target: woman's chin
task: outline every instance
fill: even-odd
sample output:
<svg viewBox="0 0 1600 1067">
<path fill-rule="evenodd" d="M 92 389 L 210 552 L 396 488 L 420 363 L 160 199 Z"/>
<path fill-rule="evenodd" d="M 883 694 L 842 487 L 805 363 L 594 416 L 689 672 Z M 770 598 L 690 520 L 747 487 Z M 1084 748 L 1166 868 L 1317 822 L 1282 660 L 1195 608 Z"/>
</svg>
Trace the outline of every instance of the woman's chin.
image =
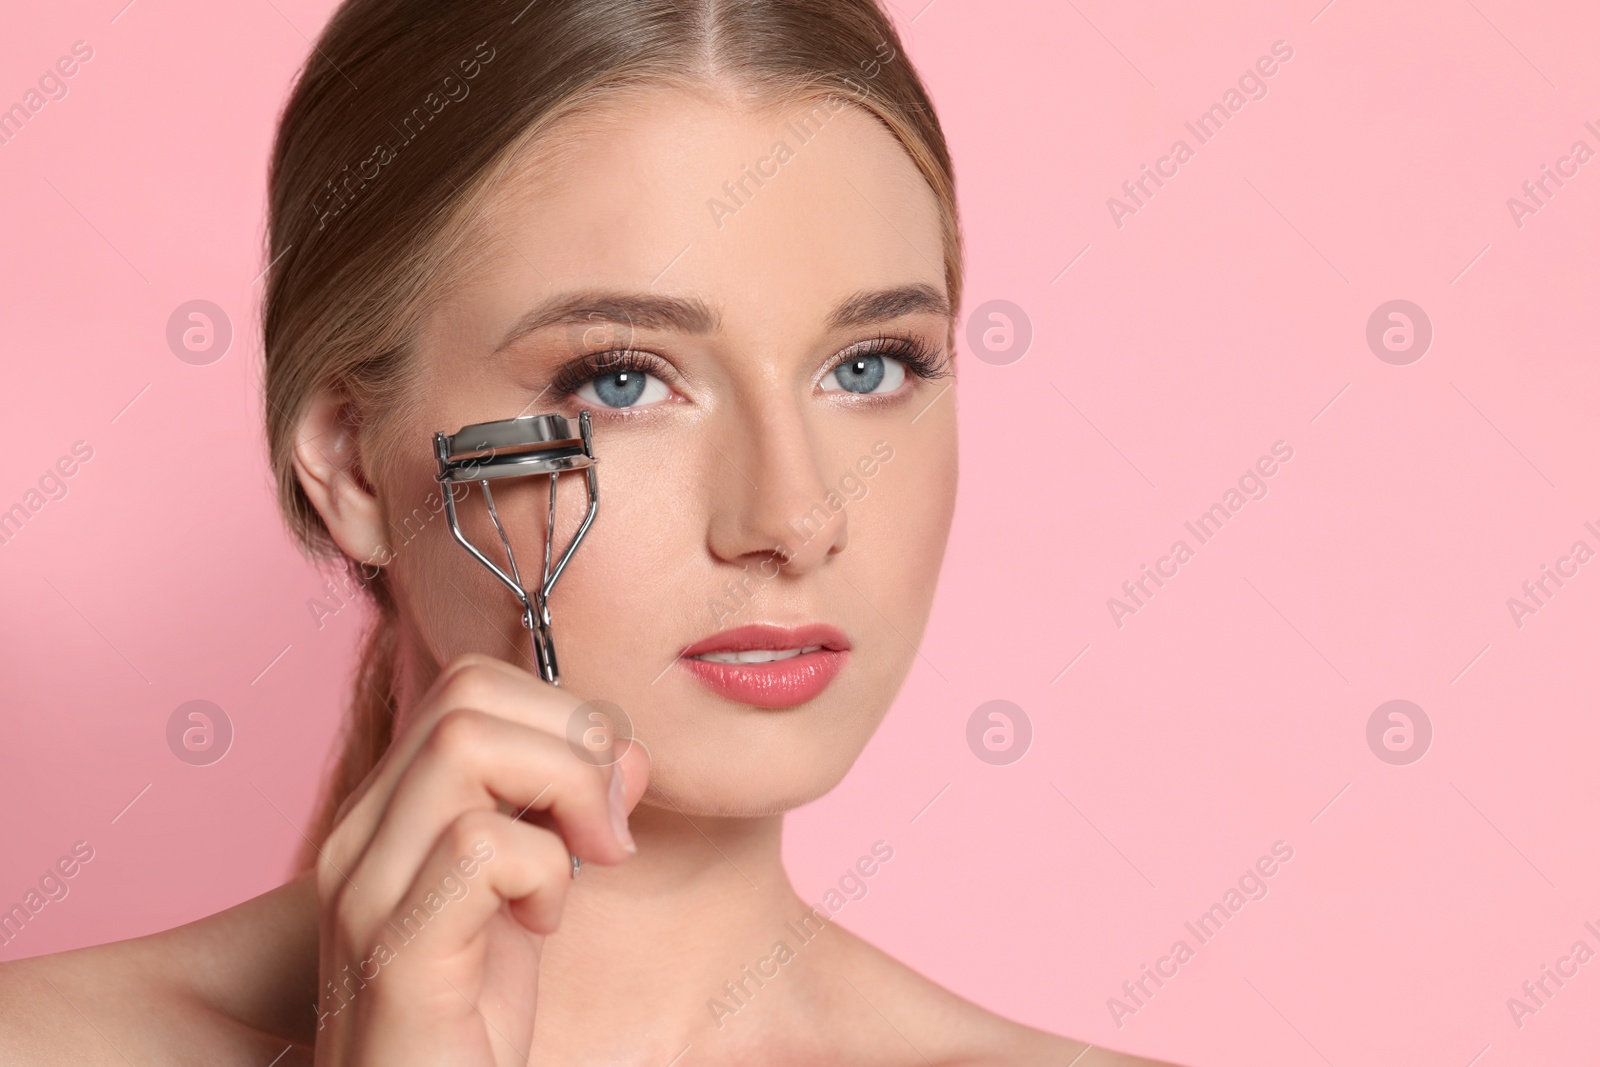
<svg viewBox="0 0 1600 1067">
<path fill-rule="evenodd" d="M 640 804 L 702 818 L 756 818 L 778 815 L 812 802 L 834 788 L 848 770 L 851 762 L 840 762 L 834 752 L 826 763 L 780 766 L 748 759 L 730 759 L 723 762 L 694 760 L 691 767 L 670 759 L 670 753 L 653 752 L 652 781 Z"/>
</svg>

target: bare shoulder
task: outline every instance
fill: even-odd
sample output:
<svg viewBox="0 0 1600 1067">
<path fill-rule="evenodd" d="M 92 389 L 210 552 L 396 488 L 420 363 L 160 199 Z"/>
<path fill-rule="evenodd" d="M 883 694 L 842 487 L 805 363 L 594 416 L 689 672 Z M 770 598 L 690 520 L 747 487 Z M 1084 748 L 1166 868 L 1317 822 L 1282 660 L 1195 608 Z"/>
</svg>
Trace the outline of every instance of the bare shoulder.
<svg viewBox="0 0 1600 1067">
<path fill-rule="evenodd" d="M 1168 1067 L 1172 1065 L 1086 1044 L 1014 1022 L 966 1000 L 920 974 L 840 927 L 834 948 L 850 975 L 848 992 L 865 1006 L 863 1013 L 878 1017 L 887 1034 L 896 1032 L 908 1063 L 931 1063 L 947 1067 L 1005 1066 L 1025 1067 Z"/>
<path fill-rule="evenodd" d="M 314 994 L 316 927 L 310 927 L 311 988 L 295 993 L 305 971 L 305 945 L 294 894 L 306 888 L 294 882 L 228 910 L 164 932 L 98 946 L 0 964 L 0 1067 L 145 1063 L 265 1065 L 281 1054 L 277 1067 L 311 1063 L 309 1025 Z"/>
</svg>

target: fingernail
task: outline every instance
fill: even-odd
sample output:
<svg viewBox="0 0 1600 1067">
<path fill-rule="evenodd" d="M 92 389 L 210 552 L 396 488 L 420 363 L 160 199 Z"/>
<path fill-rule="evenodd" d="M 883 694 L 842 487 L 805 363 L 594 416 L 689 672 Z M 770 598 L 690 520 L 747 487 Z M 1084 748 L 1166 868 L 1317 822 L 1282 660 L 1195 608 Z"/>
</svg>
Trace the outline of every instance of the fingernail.
<svg viewBox="0 0 1600 1067">
<path fill-rule="evenodd" d="M 608 793 L 608 801 L 613 829 L 618 841 L 631 853 L 637 852 L 637 848 L 631 836 L 628 825 L 627 814 L 624 809 L 625 799 L 625 779 L 622 767 L 620 763 L 613 765 L 613 771 Z"/>
</svg>

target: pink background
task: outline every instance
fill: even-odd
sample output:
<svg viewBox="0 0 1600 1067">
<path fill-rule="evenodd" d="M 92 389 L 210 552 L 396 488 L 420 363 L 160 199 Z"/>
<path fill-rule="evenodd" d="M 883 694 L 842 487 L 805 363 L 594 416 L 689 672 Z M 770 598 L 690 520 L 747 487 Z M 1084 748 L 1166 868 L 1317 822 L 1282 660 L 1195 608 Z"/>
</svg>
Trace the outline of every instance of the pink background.
<svg viewBox="0 0 1600 1067">
<path fill-rule="evenodd" d="M 901 0 L 896 14 L 953 142 L 970 245 L 968 312 L 990 298 L 1016 302 L 1033 322 L 1032 349 L 1010 366 L 966 358 L 959 393 L 965 456 L 960 509 L 932 625 L 902 698 L 846 783 L 792 820 L 788 848 L 797 885 L 816 898 L 879 838 L 896 854 L 839 920 L 942 983 L 1009 1016 L 1088 1040 L 1192 1064 L 1547 1064 L 1573 1061 L 1600 1041 L 1600 961 L 1590 962 L 1519 1029 L 1505 1001 L 1600 923 L 1595 645 L 1600 562 L 1591 562 L 1519 629 L 1505 602 L 1600 521 L 1594 442 L 1600 161 L 1591 162 L 1519 229 L 1505 202 L 1600 123 L 1595 15 L 1579 3 L 1306 1 L 1144 5 Z M 18 6 L 0 38 L 0 103 L 10 104 L 80 38 L 95 55 L 0 153 L 6 377 L 0 509 L 17 502 L 80 439 L 95 455 L 0 553 L 6 715 L 0 747 L 0 902 L 9 905 L 80 838 L 97 856 L 0 956 L 3 960 L 165 929 L 262 892 L 282 879 L 337 722 L 359 619 L 343 611 L 319 633 L 307 605 L 323 580 L 293 549 L 273 508 L 260 434 L 257 301 L 268 137 L 291 76 L 332 6 L 327 0 L 92 2 Z M 1117 628 L 1105 604 L 1280 439 L 1295 456 L 1139 613 Z M 1295 856 L 1144 1008 L 1115 1026 L 1105 1001 L 1158 957 L 1276 840 Z M 232 751 L 212 767 L 183 765 L 165 745 L 168 714 L 195 697 L 221 704 L 237 729 Z M 164 341 L 169 313 L 196 297 L 221 304 L 236 326 L 231 352 L 209 367 L 179 362 Z M 1416 701 L 1434 724 L 1431 750 L 1407 767 L 1380 762 L 1365 741 L 1371 711 L 1394 697 Z M 1436 336 L 1420 362 L 1394 367 L 1366 347 L 1367 316 L 1395 297 L 1424 307 Z M 1023 760 L 992 767 L 967 749 L 967 717 L 991 698 L 1017 702 L 1035 731 Z M 1295 54 L 1208 145 L 1183 129 L 1279 39 Z M 1114 225 L 1105 201 L 1182 136 L 1198 151 L 1137 214 Z"/>
</svg>

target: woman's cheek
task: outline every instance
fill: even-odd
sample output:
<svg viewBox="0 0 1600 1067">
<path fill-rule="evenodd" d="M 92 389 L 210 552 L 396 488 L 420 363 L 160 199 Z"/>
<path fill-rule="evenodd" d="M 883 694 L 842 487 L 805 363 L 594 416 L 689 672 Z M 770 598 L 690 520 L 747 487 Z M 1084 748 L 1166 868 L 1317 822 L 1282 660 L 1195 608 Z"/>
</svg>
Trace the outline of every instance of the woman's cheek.
<svg viewBox="0 0 1600 1067">
<path fill-rule="evenodd" d="M 895 449 L 890 460 L 879 465 L 875 476 L 868 481 L 869 493 L 858 505 L 852 505 L 852 537 L 852 551 L 860 542 L 857 564 L 894 581 L 895 586 L 916 591 L 918 603 L 927 597 L 937 576 L 953 518 L 957 477 L 954 451 L 934 439 Z M 871 554 L 870 564 L 858 557 Z"/>
<path fill-rule="evenodd" d="M 615 446 L 603 452 L 598 442 L 600 503 L 595 521 L 553 596 L 553 611 L 563 607 L 585 638 L 616 637 L 626 631 L 628 643 L 640 656 L 671 655 L 680 637 L 682 605 L 706 600 L 712 569 L 705 550 L 703 503 L 677 487 L 684 479 L 667 461 L 648 471 L 636 448 Z M 558 651 L 562 622 L 556 617 Z"/>
</svg>

